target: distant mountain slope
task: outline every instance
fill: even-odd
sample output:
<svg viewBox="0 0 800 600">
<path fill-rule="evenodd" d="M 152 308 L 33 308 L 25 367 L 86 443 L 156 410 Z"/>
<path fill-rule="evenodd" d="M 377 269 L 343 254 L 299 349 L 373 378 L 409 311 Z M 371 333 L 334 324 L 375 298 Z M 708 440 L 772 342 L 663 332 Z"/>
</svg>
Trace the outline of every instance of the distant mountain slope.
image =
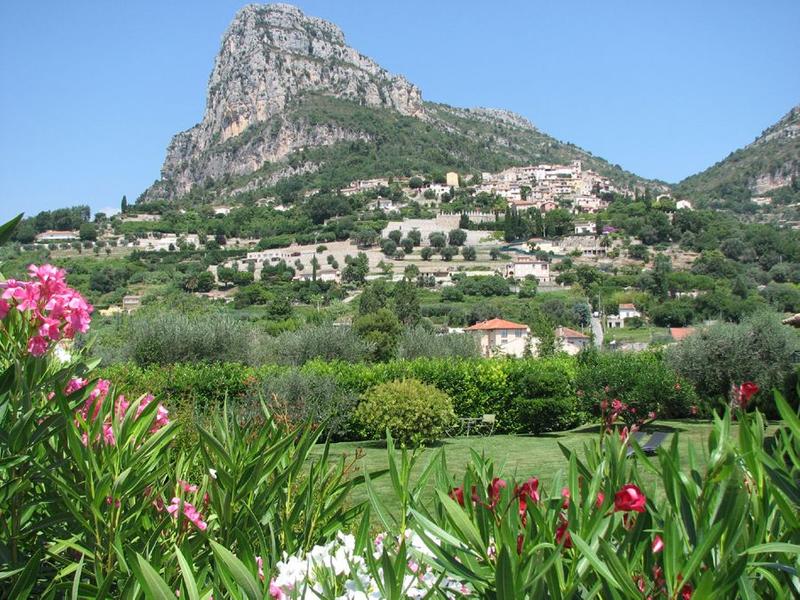
<svg viewBox="0 0 800 600">
<path fill-rule="evenodd" d="M 723 160 L 702 172 L 687 178 L 678 184 L 675 190 L 676 196 L 693 198 L 709 205 L 719 207 L 736 208 L 746 203 L 754 196 L 771 195 L 778 189 L 793 185 L 800 174 L 800 104 L 778 122 L 767 129 L 751 144 L 733 152 Z"/>
<path fill-rule="evenodd" d="M 405 174 L 454 169 L 466 171 L 497 170 L 519 163 L 584 161 L 584 166 L 598 171 L 624 186 L 664 185 L 642 179 L 575 146 L 547 136 L 523 118 L 506 111 L 490 109 L 459 109 L 423 101 L 420 90 L 402 77 L 391 74 L 346 44 L 342 33 L 335 25 L 303 14 L 298 8 L 286 4 L 248 5 L 238 12 L 225 34 L 209 82 L 205 114 L 198 125 L 172 138 L 159 180 L 142 195 L 141 200 L 172 199 L 188 196 L 218 196 L 267 187 L 291 175 L 303 185 L 346 185 L 351 179 L 392 174 Z"/>
</svg>

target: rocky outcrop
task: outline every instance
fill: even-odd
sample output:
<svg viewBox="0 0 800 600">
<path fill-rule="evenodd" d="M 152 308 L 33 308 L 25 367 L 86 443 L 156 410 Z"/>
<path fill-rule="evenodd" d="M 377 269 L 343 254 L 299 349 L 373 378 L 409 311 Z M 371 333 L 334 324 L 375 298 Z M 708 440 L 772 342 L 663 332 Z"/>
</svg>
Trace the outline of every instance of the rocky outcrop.
<svg viewBox="0 0 800 600">
<path fill-rule="evenodd" d="M 347 45 L 340 29 L 331 23 L 304 15 L 298 8 L 284 4 L 253 5 L 240 9 L 225 34 L 209 80 L 205 113 L 199 125 L 175 136 L 169 146 L 159 181 L 144 194 L 144 199 L 169 198 L 186 193 L 196 184 L 226 175 L 240 175 L 253 172 L 267 162 L 278 160 L 301 148 L 361 138 L 362 134 L 323 124 L 296 122 L 282 118 L 287 109 L 306 94 L 325 94 L 370 106 L 390 108 L 408 116 L 425 117 L 420 90 L 401 76 L 395 76 Z"/>
</svg>

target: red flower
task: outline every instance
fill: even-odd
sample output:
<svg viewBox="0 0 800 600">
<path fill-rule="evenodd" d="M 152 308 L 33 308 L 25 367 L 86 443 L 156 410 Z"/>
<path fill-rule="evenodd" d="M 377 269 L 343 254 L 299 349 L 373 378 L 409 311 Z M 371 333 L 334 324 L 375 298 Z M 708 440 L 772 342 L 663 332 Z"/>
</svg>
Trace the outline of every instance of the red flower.
<svg viewBox="0 0 800 600">
<path fill-rule="evenodd" d="M 664 547 L 664 543 L 660 535 L 656 535 L 652 542 L 651 549 L 653 553 L 657 553 L 662 551 Z"/>
<path fill-rule="evenodd" d="M 524 541 L 524 537 L 521 533 L 517 538 L 517 554 L 521 554 L 523 546 Z"/>
<path fill-rule="evenodd" d="M 605 496 L 603 492 L 598 492 L 597 498 L 596 501 L 596 507 L 599 508 L 603 505 L 605 498 Z"/>
<path fill-rule="evenodd" d="M 495 477 L 492 481 L 488 488 L 488 492 L 490 503 L 489 508 L 492 509 L 496 506 L 500 498 L 501 489 L 506 488 L 507 484 L 505 480 Z"/>
<path fill-rule="evenodd" d="M 681 590 L 681 600 L 691 600 L 693 592 L 693 587 L 688 583 L 683 586 Z"/>
<path fill-rule="evenodd" d="M 463 485 L 458 487 L 454 488 L 449 492 L 449 497 L 456 501 L 460 506 L 464 507 L 464 494 Z"/>
<path fill-rule="evenodd" d="M 564 548 L 572 548 L 571 536 L 568 530 L 568 521 L 563 521 L 556 530 L 555 535 L 556 542 L 559 544 L 563 544 Z"/>
<path fill-rule="evenodd" d="M 626 484 L 616 493 L 614 502 L 615 506 L 615 511 L 626 511 L 645 512 L 646 497 L 640 489 L 635 484 Z"/>
<path fill-rule="evenodd" d="M 516 486 L 514 492 L 514 496 L 519 498 L 519 514 L 522 520 L 523 527 L 526 523 L 527 519 L 527 500 L 529 499 L 535 503 L 540 501 L 540 495 L 538 489 L 539 481 L 536 477 L 531 478 L 520 486 Z"/>
<path fill-rule="evenodd" d="M 749 381 L 740 384 L 742 385 L 738 388 L 739 394 L 739 403 L 740 407 L 744 410 L 747 406 L 752 396 L 759 392 L 759 388 L 757 384 Z"/>
</svg>

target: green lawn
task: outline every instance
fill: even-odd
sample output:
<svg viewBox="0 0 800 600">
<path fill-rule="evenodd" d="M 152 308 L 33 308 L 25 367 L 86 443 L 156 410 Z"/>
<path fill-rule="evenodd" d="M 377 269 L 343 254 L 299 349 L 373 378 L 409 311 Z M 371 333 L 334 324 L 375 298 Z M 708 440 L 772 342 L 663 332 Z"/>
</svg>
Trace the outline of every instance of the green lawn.
<svg viewBox="0 0 800 600">
<path fill-rule="evenodd" d="M 607 345 L 610 341 L 615 340 L 619 343 L 624 342 L 643 342 L 662 341 L 669 338 L 669 332 L 667 328 L 647 326 L 639 328 L 606 329 L 604 333 L 604 341 Z"/>
<path fill-rule="evenodd" d="M 476 436 L 446 439 L 438 448 L 420 450 L 422 455 L 417 464 L 416 473 L 420 472 L 427 463 L 427 457 L 444 447 L 449 471 L 460 479 L 470 458 L 470 448 L 493 460 L 496 472 L 504 477 L 521 479 L 536 476 L 548 489 L 559 472 L 565 475 L 567 463 L 558 445 L 559 441 L 567 447 L 578 449 L 597 435 L 597 427 L 589 425 L 574 430 L 537 436 L 525 435 L 498 435 L 486 437 Z M 678 434 L 683 455 L 691 443 L 699 457 L 705 456 L 707 435 L 713 426 L 708 421 L 656 421 L 654 428 L 670 431 L 671 435 L 664 442 L 665 447 L 671 443 L 672 435 Z M 374 471 L 387 468 L 387 452 L 384 444 L 373 442 L 344 442 L 331 445 L 331 456 L 337 458 L 342 455 L 353 457 L 357 451 L 364 453 L 358 462 L 362 468 Z M 374 481 L 377 491 L 390 507 L 395 506 L 391 484 L 387 476 Z M 362 488 L 354 492 L 354 500 L 364 499 L 366 495 Z"/>
</svg>

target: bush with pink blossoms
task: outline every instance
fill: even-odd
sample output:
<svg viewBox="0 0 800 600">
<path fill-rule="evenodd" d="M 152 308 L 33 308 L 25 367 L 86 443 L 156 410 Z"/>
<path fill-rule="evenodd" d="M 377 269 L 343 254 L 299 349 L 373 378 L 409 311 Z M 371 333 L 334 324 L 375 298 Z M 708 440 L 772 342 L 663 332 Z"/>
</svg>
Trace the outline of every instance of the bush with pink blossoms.
<svg viewBox="0 0 800 600">
<path fill-rule="evenodd" d="M 79 350 L 58 353 L 61 344 L 89 328 L 91 308 L 65 281 L 65 272 L 50 266 L 30 267 L 30 280 L 1 283 L 0 345 L 3 350 L 0 377 L 0 533 L 0 577 L 10 597 L 53 597 L 70 590 L 79 597 L 148 597 L 153 567 L 170 582 L 169 590 L 191 595 L 180 572 L 188 556 L 205 579 L 196 584 L 208 591 L 203 596 L 224 597 L 228 582 L 223 572 L 212 567 L 233 551 L 248 556 L 265 556 L 261 566 L 271 571 L 284 553 L 301 553 L 329 540 L 359 516 L 364 505 L 349 503 L 349 491 L 360 482 L 351 472 L 352 460 L 330 465 L 327 455 L 311 460 L 321 433 L 306 425 L 290 429 L 279 427 L 265 411 L 246 424 L 227 414 L 213 423 L 213 431 L 202 430 L 199 444 L 185 452 L 174 444 L 180 425 L 170 419 L 169 410 L 150 393 L 135 398 L 118 393 L 112 380 L 100 379 Z"/>
</svg>

